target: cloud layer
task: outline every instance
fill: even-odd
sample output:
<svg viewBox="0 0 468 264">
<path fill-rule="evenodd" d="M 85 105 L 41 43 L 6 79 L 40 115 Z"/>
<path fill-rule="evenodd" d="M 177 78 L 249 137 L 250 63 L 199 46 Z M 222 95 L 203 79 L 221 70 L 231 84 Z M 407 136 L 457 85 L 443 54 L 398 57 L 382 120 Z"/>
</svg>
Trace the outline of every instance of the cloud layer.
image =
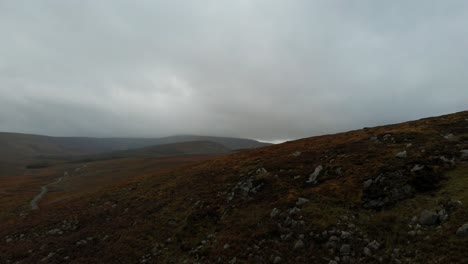
<svg viewBox="0 0 468 264">
<path fill-rule="evenodd" d="M 50 1 L 0 1 L 0 130 L 66 136 L 161 136 L 175 134 L 203 134 L 246 137 L 267 140 L 291 139 L 464 110 L 468 109 L 468 3 L 464 1 L 309 1 L 253 0 L 231 1 L 215 0 L 201 1 Z"/>
</svg>

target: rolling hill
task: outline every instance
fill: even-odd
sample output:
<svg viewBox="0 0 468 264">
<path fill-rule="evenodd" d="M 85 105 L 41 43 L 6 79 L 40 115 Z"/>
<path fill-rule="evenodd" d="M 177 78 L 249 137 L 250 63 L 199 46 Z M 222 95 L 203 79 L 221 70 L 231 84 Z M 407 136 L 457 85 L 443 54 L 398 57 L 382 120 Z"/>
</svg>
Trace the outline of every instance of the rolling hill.
<svg viewBox="0 0 468 264">
<path fill-rule="evenodd" d="M 74 137 L 53 137 L 27 134 L 11 133 L 0 133 L 0 175 L 11 175 L 21 173 L 24 166 L 31 164 L 53 163 L 57 161 L 66 160 L 78 156 L 88 155 L 133 149 L 166 144 L 199 141 L 208 141 L 223 145 L 224 147 L 232 150 L 253 148 L 265 146 L 270 144 L 248 139 L 204 136 L 176 136 L 160 138 L 96 138 Z"/>
<path fill-rule="evenodd" d="M 147 158 L 176 156 L 193 155 L 209 155 L 224 154 L 234 151 L 221 144 L 210 141 L 193 141 L 189 142 L 171 143 L 141 148 L 117 151 L 93 155 L 80 156 L 77 161 L 86 161 L 101 160 L 113 158 Z"/>
<path fill-rule="evenodd" d="M 0 222 L 0 258 L 8 263 L 275 263 L 467 263 L 468 255 L 468 147 L 468 111 L 454 114 L 408 122 L 304 139 L 227 155 L 161 172 L 145 173 L 132 181 L 51 205 L 38 211 L 24 212 Z"/>
</svg>

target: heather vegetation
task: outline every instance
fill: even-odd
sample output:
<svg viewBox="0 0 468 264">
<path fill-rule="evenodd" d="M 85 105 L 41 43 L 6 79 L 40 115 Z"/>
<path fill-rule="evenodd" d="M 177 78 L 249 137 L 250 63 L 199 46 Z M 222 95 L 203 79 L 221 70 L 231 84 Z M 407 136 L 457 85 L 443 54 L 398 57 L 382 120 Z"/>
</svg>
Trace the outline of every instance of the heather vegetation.
<svg viewBox="0 0 468 264">
<path fill-rule="evenodd" d="M 468 198 L 465 191 L 468 186 L 468 111 L 455 114 L 331 135 L 308 138 L 276 145 L 210 158 L 206 160 L 152 172 L 151 164 L 127 171 L 139 175 L 129 181 L 52 203 L 36 211 L 26 211 L 10 216 L 1 223 L 0 257 L 8 262 L 33 263 L 41 261 L 51 263 L 329 263 L 466 263 L 468 240 Z M 85 171 L 98 174 L 98 167 L 109 161 L 89 164 Z M 112 168 L 115 172 L 121 169 L 116 160 Z M 135 165 L 143 161 L 137 157 L 130 162 Z"/>
</svg>

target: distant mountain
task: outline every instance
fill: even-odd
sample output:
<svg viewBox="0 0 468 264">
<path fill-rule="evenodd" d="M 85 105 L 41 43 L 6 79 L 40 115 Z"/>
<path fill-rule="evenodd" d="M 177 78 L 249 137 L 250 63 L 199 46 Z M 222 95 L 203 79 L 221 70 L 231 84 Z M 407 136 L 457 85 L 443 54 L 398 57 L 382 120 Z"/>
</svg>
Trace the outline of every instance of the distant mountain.
<svg viewBox="0 0 468 264">
<path fill-rule="evenodd" d="M 271 145 L 270 143 L 265 143 L 250 139 L 222 137 L 202 136 L 188 135 L 180 135 L 176 136 L 173 136 L 161 138 L 158 139 L 160 143 L 158 144 L 165 144 L 181 142 L 204 141 L 211 141 L 223 145 L 231 150 L 244 149 L 256 148 Z"/>
<path fill-rule="evenodd" d="M 193 136 L 189 135 L 158 138 L 101 138 L 79 137 L 56 137 L 28 134 L 0 132 L 0 176 L 7 175 L 14 175 L 20 173 L 25 166 L 35 166 L 42 167 L 47 164 L 54 163 L 59 160 L 68 160 L 72 158 L 106 153 L 118 151 L 123 151 L 168 144 L 199 141 L 209 141 L 220 145 L 213 147 L 222 153 L 228 150 L 234 150 L 255 148 L 270 145 L 269 143 L 264 143 L 249 139 L 221 137 L 201 136 Z M 196 149 L 201 150 L 199 145 L 190 151 L 187 144 L 183 147 L 179 146 L 175 149 L 184 149 L 180 153 L 204 153 L 204 151 L 210 152 L 205 142 L 203 151 L 195 151 Z M 151 148 L 147 150 L 138 150 L 133 153 L 140 155 L 144 153 L 150 153 Z M 157 151 L 171 153 L 172 156 L 176 151 L 163 148 Z M 121 152 L 128 154 L 134 152 Z"/>
<path fill-rule="evenodd" d="M 158 157 L 172 156 L 195 155 L 208 155 L 223 154 L 232 152 L 232 150 L 221 144 L 210 141 L 192 141 L 188 142 L 183 142 L 166 144 L 147 147 L 135 149 L 125 150 L 93 155 L 84 157 L 84 159 L 95 160 L 105 159 L 112 158 L 124 158 L 133 157 L 137 158 Z"/>
<path fill-rule="evenodd" d="M 264 143 L 249 139 L 202 136 L 175 136 L 160 138 L 99 138 L 77 137 L 54 137 L 28 134 L 10 133 L 4 133 L 0 132 L 0 161 L 13 160 L 24 158 L 41 157 L 51 157 L 64 156 L 85 155 L 132 149 L 174 143 L 198 141 L 209 141 L 220 144 L 230 149 L 244 149 L 260 147 L 270 144 Z"/>
</svg>

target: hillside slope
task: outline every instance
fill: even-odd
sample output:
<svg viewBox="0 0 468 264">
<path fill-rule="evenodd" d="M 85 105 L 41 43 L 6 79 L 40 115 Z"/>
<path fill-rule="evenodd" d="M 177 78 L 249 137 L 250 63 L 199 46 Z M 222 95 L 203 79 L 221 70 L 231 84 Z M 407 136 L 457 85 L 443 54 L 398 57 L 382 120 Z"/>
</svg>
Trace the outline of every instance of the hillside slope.
<svg viewBox="0 0 468 264">
<path fill-rule="evenodd" d="M 409 122 L 305 139 L 224 156 L 194 165 L 185 166 L 169 172 L 151 174 L 133 182 L 35 212 L 27 213 L 0 223 L 0 258 L 10 263 L 35 263 L 41 261 L 48 263 L 391 263 L 468 263 L 468 193 L 468 111 Z"/>
</svg>

